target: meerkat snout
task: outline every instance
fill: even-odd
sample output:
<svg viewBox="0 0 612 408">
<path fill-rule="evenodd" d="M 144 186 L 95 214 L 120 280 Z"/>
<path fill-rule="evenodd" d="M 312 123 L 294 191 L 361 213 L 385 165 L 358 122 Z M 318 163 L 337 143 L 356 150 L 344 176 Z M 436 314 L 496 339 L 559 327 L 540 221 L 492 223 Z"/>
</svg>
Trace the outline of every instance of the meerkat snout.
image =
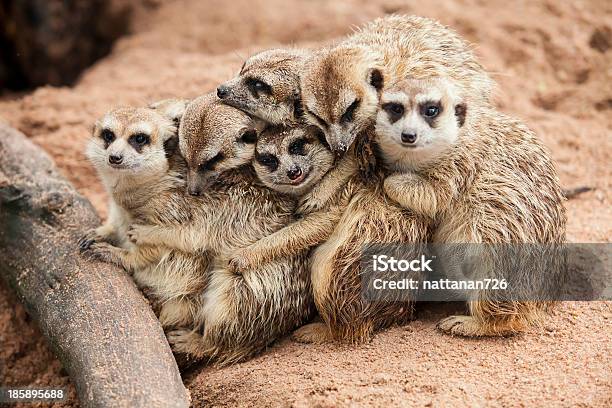
<svg viewBox="0 0 612 408">
<path fill-rule="evenodd" d="M 218 98 L 223 99 L 229 95 L 230 89 L 229 87 L 223 84 L 217 87 L 217 94 Z"/>
<path fill-rule="evenodd" d="M 301 178 L 304 174 L 299 166 L 293 165 L 287 172 L 287 176 L 290 180 L 295 182 L 296 181 Z"/>
<path fill-rule="evenodd" d="M 417 138 L 417 133 L 414 131 L 406 131 L 401 133 L 401 141 L 406 144 L 411 145 L 412 145 L 416 142 Z"/>
<path fill-rule="evenodd" d="M 121 155 L 116 155 L 113 154 L 109 155 L 109 163 L 112 165 L 117 165 L 121 164 L 123 160 L 123 156 Z"/>
</svg>

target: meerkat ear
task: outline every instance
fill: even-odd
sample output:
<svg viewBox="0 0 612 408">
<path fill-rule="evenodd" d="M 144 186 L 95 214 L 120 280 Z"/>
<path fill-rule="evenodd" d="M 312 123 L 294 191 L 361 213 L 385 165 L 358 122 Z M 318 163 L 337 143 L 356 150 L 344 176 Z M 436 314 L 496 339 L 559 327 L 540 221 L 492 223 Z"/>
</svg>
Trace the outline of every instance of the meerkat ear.
<svg viewBox="0 0 612 408">
<path fill-rule="evenodd" d="M 467 111 L 467 105 L 464 103 L 460 103 L 455 106 L 455 115 L 457 119 L 459 127 L 463 126 L 465 122 Z"/>
<path fill-rule="evenodd" d="M 315 126 L 311 126 L 312 130 L 319 141 L 327 150 L 331 151 L 331 148 L 325 136 L 325 135 L 321 129 Z"/>
<path fill-rule="evenodd" d="M 153 103 L 149 105 L 150 108 L 155 110 L 168 119 L 172 120 L 178 132 L 179 125 L 186 108 L 190 101 L 186 99 L 182 100 L 164 100 Z"/>
<path fill-rule="evenodd" d="M 304 113 L 301 98 L 301 94 L 299 89 L 295 89 L 293 93 L 293 114 L 295 119 L 299 119 L 303 118 Z"/>
<path fill-rule="evenodd" d="M 374 87 L 377 91 L 381 91 L 383 87 L 384 83 L 384 78 L 382 73 L 380 69 L 376 68 L 374 68 L 369 71 L 368 76 L 368 83 Z"/>
<path fill-rule="evenodd" d="M 176 151 L 179 143 L 179 139 L 178 136 L 172 136 L 164 142 L 164 149 L 166 158 L 168 158 L 172 156 Z"/>
<path fill-rule="evenodd" d="M 254 129 L 248 129 L 242 133 L 240 137 L 240 141 L 247 144 L 252 144 L 256 143 L 257 139 L 257 131 Z"/>
</svg>

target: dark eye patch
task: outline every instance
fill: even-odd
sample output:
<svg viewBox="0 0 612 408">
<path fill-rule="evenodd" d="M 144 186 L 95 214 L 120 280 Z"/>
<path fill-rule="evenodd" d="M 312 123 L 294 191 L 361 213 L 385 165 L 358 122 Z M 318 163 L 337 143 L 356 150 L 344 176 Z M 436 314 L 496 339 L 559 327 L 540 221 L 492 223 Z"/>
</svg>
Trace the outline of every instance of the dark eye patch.
<svg viewBox="0 0 612 408">
<path fill-rule="evenodd" d="M 144 133 L 137 133 L 132 135 L 128 138 L 128 142 L 136 151 L 140 153 L 145 145 L 148 145 L 150 142 L 150 136 Z"/>
<path fill-rule="evenodd" d="M 101 139 L 104 141 L 105 147 L 106 148 L 116 139 L 114 132 L 109 129 L 103 129 L 100 134 Z"/>
<path fill-rule="evenodd" d="M 242 133 L 240 137 L 240 141 L 247 144 L 252 144 L 256 143 L 257 139 L 257 132 L 253 128 Z"/>
<path fill-rule="evenodd" d="M 347 123 L 353 121 L 354 117 L 354 113 L 359 106 L 360 104 L 360 100 L 356 98 L 346 110 L 341 117 L 341 122 L 343 123 Z"/>
<path fill-rule="evenodd" d="M 306 154 L 304 148 L 305 150 L 305 145 L 309 142 L 304 138 L 299 138 L 290 143 L 288 150 L 289 154 L 294 155 L 298 155 L 303 156 Z"/>
<path fill-rule="evenodd" d="M 266 167 L 272 172 L 276 171 L 278 168 L 279 162 L 277 157 L 272 154 L 266 153 L 260 154 L 257 152 L 255 152 L 255 158 L 257 162 Z"/>
<path fill-rule="evenodd" d="M 326 129 L 329 127 L 328 123 L 325 121 L 319 116 L 310 110 L 311 109 L 306 108 L 306 112 L 307 112 L 312 116 L 313 116 L 320 126 Z"/>
<path fill-rule="evenodd" d="M 212 170 L 216 167 L 215 166 L 225 158 L 224 154 L 220 152 L 212 158 L 207 161 L 200 164 L 199 169 L 202 172 Z"/>
<path fill-rule="evenodd" d="M 319 141 L 322 145 L 324 145 L 327 149 L 331 151 L 331 148 L 328 143 L 326 139 L 325 135 L 319 128 L 315 128 L 314 130 L 315 136 Z"/>
<path fill-rule="evenodd" d="M 424 120 L 428 123 L 430 127 L 435 127 L 436 118 L 442 113 L 443 109 L 440 101 L 428 101 L 420 104 L 419 107 L 419 111 Z"/>
<path fill-rule="evenodd" d="M 403 105 L 399 103 L 393 102 L 382 104 L 382 108 L 388 115 L 390 122 L 393 123 L 400 119 L 405 114 L 405 109 Z"/>
<path fill-rule="evenodd" d="M 247 87 L 253 95 L 253 96 L 258 97 L 262 94 L 272 95 L 272 87 L 268 84 L 259 79 L 255 78 L 246 78 L 245 83 Z"/>
</svg>

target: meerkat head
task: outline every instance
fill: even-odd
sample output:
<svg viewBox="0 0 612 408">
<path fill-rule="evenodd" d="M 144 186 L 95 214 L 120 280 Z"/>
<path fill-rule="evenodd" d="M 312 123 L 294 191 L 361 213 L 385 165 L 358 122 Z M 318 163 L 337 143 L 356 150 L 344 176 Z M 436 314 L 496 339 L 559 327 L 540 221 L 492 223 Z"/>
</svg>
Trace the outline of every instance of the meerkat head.
<svg viewBox="0 0 612 408">
<path fill-rule="evenodd" d="M 179 130 L 179 148 L 186 161 L 188 168 L 187 178 L 188 192 L 193 195 L 199 195 L 220 175 L 224 172 L 250 163 L 254 153 L 254 147 L 257 137 L 257 132 L 253 120 L 245 113 L 222 103 L 212 93 L 195 99 L 188 105 L 182 118 Z"/>
<path fill-rule="evenodd" d="M 412 168 L 436 158 L 447 149 L 458 141 L 459 131 L 466 121 L 467 106 L 458 94 L 451 81 L 441 78 L 426 80 L 418 80 L 414 79 L 406 80 L 389 90 L 384 92 L 381 98 L 381 107 L 377 115 L 376 128 L 376 140 L 381 150 L 383 160 L 392 166 Z"/>
<path fill-rule="evenodd" d="M 93 134 L 86 151 L 87 156 L 100 174 L 117 177 L 122 176 L 154 177 L 159 176 L 167 172 L 169 167 L 168 157 L 173 153 L 177 144 L 175 127 L 173 122 L 149 108 L 141 108 L 125 107 L 112 110 L 96 121 L 94 127 Z"/>
<path fill-rule="evenodd" d="M 351 145 L 359 133 L 374 123 L 380 94 L 384 83 L 383 71 L 373 55 L 365 49 L 357 47 L 340 47 L 329 50 L 325 50 L 315 54 L 306 61 L 301 79 L 302 100 L 305 118 L 310 122 L 322 129 L 332 150 L 336 152 L 345 152 Z"/>
<path fill-rule="evenodd" d="M 258 53 L 247 59 L 242 67 L 238 76 L 217 87 L 217 96 L 227 104 L 244 111 L 268 123 L 279 124 L 297 121 L 302 115 L 299 87 L 299 74 L 303 60 L 307 54 L 305 50 L 293 49 L 273 49 Z"/>
<path fill-rule="evenodd" d="M 149 104 L 149 108 L 153 109 L 157 111 L 162 115 L 171 120 L 172 120 L 178 132 L 180 121 L 190 100 L 186 99 L 182 99 L 170 98 L 171 99 L 166 99 Z"/>
<path fill-rule="evenodd" d="M 263 130 L 257 141 L 253 166 L 262 183 L 272 189 L 282 193 L 297 196 L 303 195 L 319 182 L 324 175 L 331 169 L 334 163 L 334 155 L 327 145 L 323 134 L 317 127 L 309 126 L 297 126 L 293 127 L 271 126 Z"/>
</svg>

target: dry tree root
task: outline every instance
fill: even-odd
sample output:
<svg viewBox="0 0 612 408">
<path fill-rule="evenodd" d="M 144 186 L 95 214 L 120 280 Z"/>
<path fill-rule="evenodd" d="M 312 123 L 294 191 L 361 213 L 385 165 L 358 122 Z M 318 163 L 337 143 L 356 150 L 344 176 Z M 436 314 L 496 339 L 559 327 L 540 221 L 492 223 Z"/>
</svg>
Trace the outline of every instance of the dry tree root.
<svg viewBox="0 0 612 408">
<path fill-rule="evenodd" d="M 100 223 L 91 204 L 74 189 L 58 172 L 49 156 L 14 129 L 0 123 L 0 276 L 6 280 L 37 322 L 43 334 L 67 370 L 77 390 L 81 405 L 87 407 L 185 407 L 189 405 L 189 396 L 182 382 L 177 366 L 160 325 L 146 301 L 125 272 L 111 265 L 86 259 L 79 255 L 77 242 L 86 231 Z"/>
</svg>

